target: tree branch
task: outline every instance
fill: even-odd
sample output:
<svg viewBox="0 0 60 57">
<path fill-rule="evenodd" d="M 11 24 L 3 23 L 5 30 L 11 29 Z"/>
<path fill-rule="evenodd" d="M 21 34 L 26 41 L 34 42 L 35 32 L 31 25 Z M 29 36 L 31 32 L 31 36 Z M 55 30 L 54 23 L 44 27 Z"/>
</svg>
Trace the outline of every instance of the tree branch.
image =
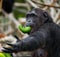
<svg viewBox="0 0 60 57">
<path fill-rule="evenodd" d="M 39 5 L 48 6 L 49 7 L 60 8 L 60 6 L 57 6 L 45 4 L 39 2 L 33 1 L 31 1 Z"/>
</svg>

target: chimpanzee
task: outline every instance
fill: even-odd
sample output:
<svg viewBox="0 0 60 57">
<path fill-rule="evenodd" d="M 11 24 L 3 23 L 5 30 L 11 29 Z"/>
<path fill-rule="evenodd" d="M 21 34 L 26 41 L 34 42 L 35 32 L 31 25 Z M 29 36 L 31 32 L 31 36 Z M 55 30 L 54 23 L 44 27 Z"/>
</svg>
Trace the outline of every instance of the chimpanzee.
<svg viewBox="0 0 60 57">
<path fill-rule="evenodd" d="M 12 12 L 12 8 L 14 3 L 14 0 L 3 0 L 2 5 L 2 7 L 5 12 L 10 13 Z"/>
<path fill-rule="evenodd" d="M 47 51 L 48 54 L 47 57 L 60 57 L 60 26 L 58 26 L 58 25 L 54 23 L 50 15 L 45 11 L 41 9 L 37 8 L 34 9 L 27 13 L 26 17 L 27 23 L 26 21 L 26 26 L 30 26 L 31 28 L 31 32 L 29 33 L 30 35 L 26 38 L 20 41 L 15 44 L 6 43 L 12 47 L 13 48 L 7 48 L 5 46 L 3 52 L 13 53 L 14 52 L 27 51 L 34 51 L 40 49 L 40 48 L 46 51 Z"/>
<path fill-rule="evenodd" d="M 47 57 L 48 54 L 47 51 L 41 48 L 38 49 L 32 52 L 31 57 Z"/>
</svg>

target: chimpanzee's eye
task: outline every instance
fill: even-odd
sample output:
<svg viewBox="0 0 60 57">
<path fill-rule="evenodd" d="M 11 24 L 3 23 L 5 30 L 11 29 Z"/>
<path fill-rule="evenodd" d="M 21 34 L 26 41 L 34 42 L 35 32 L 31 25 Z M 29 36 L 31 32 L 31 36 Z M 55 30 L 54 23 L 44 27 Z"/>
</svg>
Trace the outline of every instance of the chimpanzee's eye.
<svg viewBox="0 0 60 57">
<path fill-rule="evenodd" d="M 46 19 L 48 16 L 47 12 L 44 12 L 43 14 Z"/>
<path fill-rule="evenodd" d="M 36 15 L 32 13 L 33 14 L 28 14 L 26 15 L 27 19 L 29 17 L 37 17 L 37 15 Z"/>
<path fill-rule="evenodd" d="M 28 18 L 30 14 L 28 14 L 27 13 L 26 18 Z"/>
<path fill-rule="evenodd" d="M 31 14 L 32 17 L 33 15 L 33 17 L 37 15 L 33 14 Z"/>
</svg>

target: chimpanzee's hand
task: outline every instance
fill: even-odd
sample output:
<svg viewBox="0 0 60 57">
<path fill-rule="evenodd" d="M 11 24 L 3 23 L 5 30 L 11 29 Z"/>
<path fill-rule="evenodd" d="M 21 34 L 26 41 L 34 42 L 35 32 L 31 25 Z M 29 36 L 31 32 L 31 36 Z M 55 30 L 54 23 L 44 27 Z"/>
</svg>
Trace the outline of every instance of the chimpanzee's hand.
<svg viewBox="0 0 60 57">
<path fill-rule="evenodd" d="M 11 44 L 7 43 L 7 45 L 11 46 L 11 48 L 2 47 L 5 49 L 1 51 L 8 53 L 12 53 L 15 52 L 13 53 L 19 52 L 21 47 L 20 48 L 20 44 L 22 43 L 18 42 L 15 44 Z"/>
</svg>

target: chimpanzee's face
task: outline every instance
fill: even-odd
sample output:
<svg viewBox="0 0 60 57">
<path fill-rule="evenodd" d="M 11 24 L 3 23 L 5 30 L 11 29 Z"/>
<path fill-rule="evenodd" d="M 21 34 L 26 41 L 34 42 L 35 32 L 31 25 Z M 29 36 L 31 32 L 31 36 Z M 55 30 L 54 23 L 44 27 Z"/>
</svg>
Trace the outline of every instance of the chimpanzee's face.
<svg viewBox="0 0 60 57">
<path fill-rule="evenodd" d="M 35 30 L 41 26 L 42 24 L 46 23 L 47 19 L 48 21 L 52 19 L 50 18 L 48 13 L 46 11 L 39 9 L 33 9 L 33 10 L 27 13 L 26 18 L 26 26 L 30 26 L 34 31 L 35 28 Z"/>
<path fill-rule="evenodd" d="M 39 22 L 39 17 L 35 11 L 30 11 L 32 12 L 28 12 L 26 16 L 26 26 L 29 26 L 33 28 L 34 27 L 38 26 L 38 25 L 40 21 Z"/>
</svg>

